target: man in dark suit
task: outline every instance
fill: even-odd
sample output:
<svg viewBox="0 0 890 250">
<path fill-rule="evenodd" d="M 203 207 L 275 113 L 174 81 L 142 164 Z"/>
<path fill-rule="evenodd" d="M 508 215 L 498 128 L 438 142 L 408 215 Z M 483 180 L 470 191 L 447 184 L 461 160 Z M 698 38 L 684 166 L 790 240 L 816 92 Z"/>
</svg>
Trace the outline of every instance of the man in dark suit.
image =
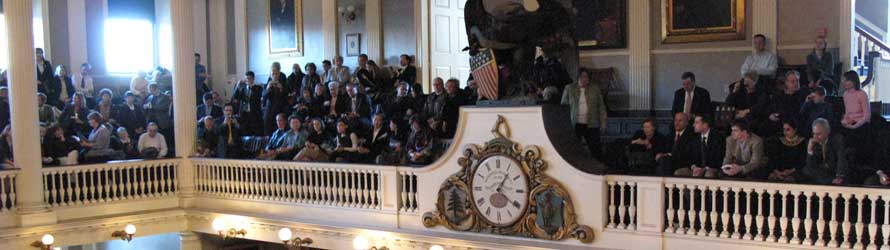
<svg viewBox="0 0 890 250">
<path fill-rule="evenodd" d="M 808 144 L 806 165 L 802 172 L 803 179 L 810 183 L 821 184 L 834 184 L 836 185 L 845 184 L 849 177 L 849 173 L 847 157 L 848 152 L 845 145 L 842 137 L 838 135 L 832 135 L 831 127 L 829 123 L 826 119 L 820 118 L 815 120 L 812 126 L 812 133 L 813 135 Z"/>
<path fill-rule="evenodd" d="M 412 58 L 406 54 L 402 54 L 400 57 L 400 66 L 402 67 L 397 73 L 396 79 L 397 78 L 399 82 L 406 82 L 412 85 L 416 83 L 416 69 L 412 64 Z"/>
<path fill-rule="evenodd" d="M 709 92 L 705 89 L 695 85 L 695 75 L 691 72 L 684 72 L 681 77 L 682 81 L 682 87 L 675 92 L 672 108 L 672 114 L 681 113 L 685 113 L 690 117 L 697 115 L 703 115 L 713 117 L 713 109 Z"/>
<path fill-rule="evenodd" d="M 142 108 L 136 104 L 136 98 L 137 98 L 133 92 L 127 91 L 125 94 L 125 102 L 115 106 L 112 113 L 112 117 L 122 126 L 126 128 L 127 132 L 131 135 L 137 136 L 142 134 L 145 130 L 146 119 Z"/>
<path fill-rule="evenodd" d="M 143 105 L 147 121 L 156 123 L 161 131 L 164 131 L 172 128 L 172 118 L 170 114 L 172 104 L 172 100 L 166 95 L 162 93 L 158 84 L 153 83 L 149 85 L 149 90 L 151 94 L 145 101 Z M 166 136 L 168 134 L 162 133 Z"/>
<path fill-rule="evenodd" d="M 685 113 L 679 112 L 674 115 L 674 129 L 673 133 L 669 135 L 672 139 L 670 148 L 667 153 L 660 153 L 656 154 L 656 160 L 659 164 L 656 170 L 656 175 L 663 176 L 674 174 L 675 170 L 687 167 L 693 164 L 693 150 L 694 142 L 697 138 L 695 133 L 689 127 L 689 116 Z"/>
<path fill-rule="evenodd" d="M 367 128 L 370 124 L 370 114 L 372 110 L 370 100 L 367 95 L 358 92 L 358 86 L 351 83 L 346 86 L 348 102 L 346 115 L 351 122 L 350 127 L 357 128 Z"/>
<path fill-rule="evenodd" d="M 383 113 L 376 113 L 373 117 L 373 125 L 368 132 L 367 140 L 365 144 L 369 151 L 369 159 L 375 160 L 380 155 L 388 149 L 390 139 L 389 136 L 389 131 L 388 127 L 384 125 L 384 118 L 385 118 Z"/>
<path fill-rule="evenodd" d="M 221 118 L 223 114 L 222 107 L 217 106 L 213 102 L 213 97 L 212 93 L 205 93 L 203 96 L 203 104 L 197 107 L 197 118 L 202 119 L 206 116 L 211 116 L 215 118 Z"/>
<path fill-rule="evenodd" d="M 234 159 L 239 159 L 243 157 L 243 146 L 241 138 L 242 134 L 240 124 L 238 120 L 235 116 L 235 110 L 233 104 L 226 104 L 223 109 L 223 113 L 224 115 L 216 129 L 218 134 L 221 138 L 220 142 L 219 151 L 218 155 L 225 158 Z"/>
<path fill-rule="evenodd" d="M 233 94 L 233 101 L 241 104 L 239 106 L 240 122 L 243 126 L 242 128 L 245 135 L 263 135 L 262 104 L 263 87 L 256 84 L 255 79 L 255 75 L 253 71 L 249 71 L 245 73 L 245 81 L 239 82 L 238 86 Z"/>
<path fill-rule="evenodd" d="M 674 172 L 674 176 L 687 176 L 713 178 L 717 177 L 724 158 L 725 148 L 725 137 L 718 131 L 711 128 L 712 120 L 708 117 L 699 115 L 694 118 L 693 128 L 697 134 L 693 141 L 692 152 L 693 164 L 688 168 L 681 168 Z"/>
</svg>

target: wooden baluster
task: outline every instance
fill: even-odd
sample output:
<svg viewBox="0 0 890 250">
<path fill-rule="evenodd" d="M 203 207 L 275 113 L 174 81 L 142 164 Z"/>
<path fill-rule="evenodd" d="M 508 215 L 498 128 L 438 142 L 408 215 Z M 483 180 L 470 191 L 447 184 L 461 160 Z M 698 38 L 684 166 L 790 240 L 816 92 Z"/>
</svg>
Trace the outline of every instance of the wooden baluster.
<svg viewBox="0 0 890 250">
<path fill-rule="evenodd" d="M 99 181 L 102 182 L 102 189 L 99 190 L 102 200 L 100 200 L 104 203 L 107 202 L 111 202 L 111 178 L 108 174 L 108 170 L 106 169 L 98 169 L 99 173 Z"/>
<path fill-rule="evenodd" d="M 846 244 L 840 244 L 848 248 L 853 248 L 853 243 L 851 242 L 850 235 L 853 230 L 853 225 L 851 222 L 850 211 L 852 204 L 851 200 L 856 198 L 855 194 L 851 194 L 850 196 L 844 199 L 844 214 L 842 226 L 843 228 L 842 233 L 843 239 L 842 243 Z M 843 198 L 843 194 L 842 195 Z"/>
<path fill-rule="evenodd" d="M 368 193 L 368 173 L 364 170 L 359 170 L 360 182 L 361 195 L 360 200 L 362 202 L 361 206 L 362 208 L 366 208 L 370 205 Z"/>
<path fill-rule="evenodd" d="M 309 171 L 312 171 L 312 195 L 313 199 L 312 203 L 315 204 L 319 204 L 321 200 L 321 192 L 319 191 L 318 184 L 318 169 L 316 168 L 310 168 Z"/>
<path fill-rule="evenodd" d="M 322 182 L 322 204 L 327 205 L 332 205 L 333 203 L 331 179 L 330 173 L 331 169 L 325 168 L 321 168 L 323 169 L 319 169 Z"/>
<path fill-rule="evenodd" d="M 17 191 L 14 185 L 15 185 L 17 177 L 15 174 L 10 174 L 8 180 L 10 188 L 8 197 L 10 201 L 9 210 L 12 211 L 16 211 L 16 199 Z"/>
<path fill-rule="evenodd" d="M 417 207 L 416 192 L 416 174 L 409 172 L 406 173 L 407 185 L 406 189 L 407 191 L 408 201 L 407 206 L 408 210 L 412 212 L 416 212 Z"/>
<path fill-rule="evenodd" d="M 717 214 L 718 216 L 717 209 L 717 191 L 719 190 L 719 186 L 711 190 L 711 208 L 709 212 L 709 221 L 710 229 L 705 236 L 712 237 L 719 237 L 719 232 L 717 231 L 718 219 Z"/>
<path fill-rule="evenodd" d="M 131 166 L 126 166 L 128 167 L 124 168 L 124 172 L 122 173 L 124 182 L 124 199 L 128 200 L 133 198 L 133 181 L 134 183 L 133 176 L 133 167 Z M 202 186 L 206 185 L 202 180 L 202 185 L 198 186 L 200 187 L 204 187 Z M 203 190 L 198 190 L 201 191 Z"/>
<path fill-rule="evenodd" d="M 776 225 L 776 215 L 775 217 L 776 209 L 776 204 L 775 200 L 778 194 L 779 194 L 777 190 L 775 193 L 764 191 L 767 192 L 769 205 L 767 223 L 763 228 L 767 233 L 767 242 L 774 242 L 778 239 L 775 237 Z"/>
<path fill-rule="evenodd" d="M 332 168 L 324 168 L 323 171 L 323 178 L 325 181 L 324 189 L 324 193 L 325 197 L 324 204 L 330 206 L 336 206 L 337 202 L 336 186 L 336 173 L 338 169 Z"/>
<path fill-rule="evenodd" d="M 305 167 L 302 167 L 298 170 L 300 174 L 300 202 L 306 203 L 310 202 L 308 197 L 309 195 L 307 183 L 308 182 L 308 178 Z"/>
<path fill-rule="evenodd" d="M 794 206 L 794 210 L 791 215 L 792 231 L 792 235 L 789 236 L 789 243 L 796 244 L 802 244 L 804 238 L 799 238 L 798 240 L 800 229 L 800 222 L 801 208 L 799 205 L 800 200 L 800 196 L 804 195 L 802 191 L 798 193 L 791 193 L 789 190 L 789 194 L 794 196 L 793 198 Z"/>
<path fill-rule="evenodd" d="M 631 195 L 629 205 L 629 210 L 630 216 L 629 221 L 630 225 L 630 229 L 635 230 L 636 228 L 637 209 L 636 205 L 637 191 L 637 183 L 635 182 L 630 186 L 631 190 L 630 189 Z M 702 205 L 702 211 L 704 207 Z M 702 200 L 704 200 L 703 197 Z"/>
<path fill-rule="evenodd" d="M 148 187 L 151 192 L 151 197 L 155 197 L 158 196 L 158 184 L 158 170 L 156 166 L 149 165 L 144 168 L 149 171 L 148 174 L 150 182 L 149 181 L 150 186 Z"/>
<path fill-rule="evenodd" d="M 98 198 L 97 200 L 96 198 L 96 203 L 104 203 L 106 198 L 105 193 L 105 188 L 104 173 L 105 172 L 100 169 L 95 169 L 94 175 L 96 179 L 96 194 Z M 57 199 L 59 197 L 55 196 L 57 197 L 53 199 Z M 60 186 L 54 186 L 57 188 Z"/>
<path fill-rule="evenodd" d="M 355 177 L 355 173 L 351 170 L 350 169 L 348 182 L 349 184 L 349 207 L 354 207 L 356 204 L 356 196 L 355 183 L 354 181 Z"/>
<path fill-rule="evenodd" d="M 855 240 L 853 247 L 857 249 L 861 249 L 864 247 L 862 243 L 863 239 L 863 234 L 865 225 L 862 221 L 864 217 L 863 216 L 864 208 L 863 210 L 864 200 L 865 196 L 860 195 L 857 199 L 857 220 L 855 224 L 855 228 L 856 236 L 855 238 L 850 237 Z"/>
<path fill-rule="evenodd" d="M 830 247 L 838 247 L 840 243 L 837 238 L 837 232 L 839 223 L 837 222 L 838 204 L 838 200 L 843 196 L 840 194 L 838 194 L 837 198 L 833 198 L 829 197 L 831 201 L 831 211 L 828 230 L 829 238 L 830 239 L 828 245 Z M 825 196 L 828 196 L 827 192 Z"/>
<path fill-rule="evenodd" d="M 624 223 L 625 219 L 625 204 L 624 206 L 625 200 L 624 201 L 625 194 L 625 190 L 626 182 L 619 182 L 615 185 L 618 189 L 618 208 L 617 213 L 618 211 L 618 216 L 617 221 L 615 226 L 616 228 L 621 227 L 623 228 Z M 682 224 L 682 220 L 681 218 L 681 222 Z"/>
<path fill-rule="evenodd" d="M 141 179 L 142 187 L 144 196 L 142 197 L 147 198 L 152 196 L 151 184 L 150 169 L 145 166 L 140 166 L 140 171 L 142 174 Z"/>
<path fill-rule="evenodd" d="M 71 170 L 66 170 L 64 173 L 65 178 L 62 180 L 63 182 L 64 191 L 65 195 L 63 200 L 65 206 L 69 206 L 73 204 L 73 200 L 71 182 Z"/>
<path fill-rule="evenodd" d="M 236 165 L 227 165 L 230 169 L 232 182 L 232 189 L 233 197 L 239 198 L 243 197 L 243 192 L 241 184 L 243 179 L 242 178 L 242 173 L 241 168 Z"/>
<path fill-rule="evenodd" d="M 278 166 L 277 168 L 278 176 L 278 180 L 277 180 L 279 191 L 279 196 L 278 200 L 281 201 L 287 201 L 288 199 L 288 192 L 287 179 L 286 168 L 283 166 Z"/>
<path fill-rule="evenodd" d="M 407 173 L 401 172 L 402 171 L 398 172 L 399 182 L 399 203 L 400 201 L 399 207 L 400 211 L 407 211 L 407 185 Z"/>
<path fill-rule="evenodd" d="M 709 186 L 704 185 L 702 188 L 696 185 L 696 189 L 700 191 L 699 200 L 700 209 L 698 211 L 699 224 L 699 229 L 695 231 L 695 235 L 700 236 L 704 236 L 707 232 L 706 228 L 707 218 L 706 202 L 707 192 L 709 190 Z"/>
<path fill-rule="evenodd" d="M 768 216 L 764 216 L 765 210 L 763 210 L 763 203 L 767 203 L 763 199 L 763 195 L 769 196 L 769 192 L 765 189 L 758 193 L 757 194 L 757 215 L 754 219 L 757 225 L 757 232 L 754 236 L 757 241 L 762 241 L 766 240 L 766 236 L 763 234 L 769 234 L 769 229 L 767 229 L 766 220 Z"/>
<path fill-rule="evenodd" d="M 51 194 L 51 206 L 55 207 L 60 206 L 61 201 L 60 196 L 62 194 L 61 179 L 60 172 L 54 171 L 49 173 L 49 181 L 52 185 Z"/>
<path fill-rule="evenodd" d="M 118 178 L 116 175 L 116 169 L 113 167 L 109 167 L 109 168 L 105 170 L 108 172 L 108 176 L 110 177 L 110 191 L 109 196 L 111 201 L 115 201 L 119 200 Z"/>
<path fill-rule="evenodd" d="M 230 181 L 231 179 L 230 174 L 231 176 L 232 165 L 223 164 L 217 167 L 219 174 L 216 178 L 221 185 L 219 190 L 221 196 L 229 197 L 233 197 L 232 192 L 232 186 Z"/>
<path fill-rule="evenodd" d="M 333 173 L 335 186 L 333 192 L 334 190 L 334 203 L 337 207 L 341 207 L 345 205 L 344 188 L 345 183 L 344 179 L 345 169 L 335 169 Z"/>
<path fill-rule="evenodd" d="M 101 189 L 98 189 L 100 184 L 101 180 L 99 180 L 99 177 L 96 169 L 86 171 L 89 173 L 90 183 L 89 187 L 90 197 L 89 203 L 92 204 L 98 202 L 101 197 L 101 193 L 100 195 Z"/>
<path fill-rule="evenodd" d="M 780 193 L 777 190 L 777 194 L 781 196 L 781 201 L 779 221 L 780 225 L 778 229 L 779 229 L 779 243 L 788 243 L 788 234 L 787 236 L 788 222 L 789 218 L 787 218 L 788 210 L 788 194 Z M 790 190 L 789 193 L 790 195 Z"/>
<path fill-rule="evenodd" d="M 739 202 L 740 194 L 741 189 L 735 188 L 730 187 L 730 191 L 733 192 L 734 202 L 734 210 L 731 216 L 732 216 L 733 229 L 730 234 L 728 238 L 737 238 L 735 237 L 741 238 L 739 226 L 741 219 Z"/>
<path fill-rule="evenodd" d="M 8 202 L 7 197 L 6 187 L 8 183 L 10 186 L 15 184 L 10 181 L 11 178 L 7 176 L 4 176 L 0 177 L 0 212 L 7 212 L 11 210 L 7 207 Z"/>
<path fill-rule="evenodd" d="M 813 222 L 814 220 L 812 216 L 813 211 L 815 207 L 812 202 L 813 200 L 813 196 L 817 194 L 811 193 L 806 195 L 806 200 L 804 224 L 804 236 L 801 240 L 801 244 L 812 245 L 815 243 L 814 239 L 812 238 L 813 232 Z"/>
<path fill-rule="evenodd" d="M 173 166 L 171 165 L 164 165 L 163 168 L 166 175 L 164 179 L 165 183 L 165 195 L 169 195 L 168 196 L 173 194 Z M 229 181 L 232 183 L 235 183 L 233 182 Z"/>
<path fill-rule="evenodd" d="M 615 183 L 614 181 L 610 181 L 605 184 L 609 187 L 608 188 L 609 196 L 609 224 L 605 227 L 611 228 L 615 228 L 615 192 L 616 192 L 615 187 Z M 668 224 L 673 223 L 672 219 L 668 219 Z M 668 195 L 672 192 L 668 191 Z M 668 198 L 668 202 L 672 199 Z M 670 206 L 670 204 L 667 205 Z M 667 209 L 670 210 L 670 208 Z"/>
<path fill-rule="evenodd" d="M 124 195 L 120 194 L 123 192 L 123 186 L 124 184 L 122 180 L 122 175 L 123 175 L 122 171 L 123 167 L 116 167 L 111 169 L 114 182 L 114 200 L 122 200 Z"/>
<path fill-rule="evenodd" d="M 688 234 L 690 230 L 694 230 L 695 214 L 695 190 L 699 189 L 696 187 L 687 187 L 688 196 L 688 207 L 686 210 L 686 218 L 688 219 L 688 223 L 686 224 L 686 228 L 684 228 L 684 234 Z"/>
<path fill-rule="evenodd" d="M 81 170 L 74 170 L 71 175 L 69 175 L 70 179 L 73 175 L 73 180 L 69 179 L 69 183 L 73 184 L 72 190 L 73 188 L 73 196 L 71 197 L 72 203 L 76 205 L 80 205 L 84 203 L 81 195 L 82 191 L 82 188 L 79 181 Z"/>
<path fill-rule="evenodd" d="M 292 168 L 285 168 L 285 173 L 287 177 L 286 187 L 288 193 L 287 197 L 287 201 L 292 203 L 296 202 L 296 189 L 295 174 Z"/>
<path fill-rule="evenodd" d="M 753 217 L 752 212 L 756 204 L 752 204 L 752 200 L 755 199 L 754 192 L 756 191 L 752 188 L 747 190 L 747 196 L 745 208 L 746 208 L 746 212 L 743 218 L 744 219 L 745 231 L 744 235 L 740 235 L 740 239 L 749 239 L 753 240 L 754 236 L 752 233 L 754 229 L 752 222 Z"/>
<path fill-rule="evenodd" d="M 665 231 L 667 232 L 669 228 L 672 233 L 676 233 L 677 226 L 674 223 L 674 200 L 673 193 L 676 188 L 676 184 L 671 184 L 667 191 L 668 195 L 667 223 Z M 613 212 L 614 206 L 610 206 L 609 213 L 610 211 L 610 220 L 614 219 L 613 218 Z M 614 189 L 610 190 L 610 195 L 614 196 L 615 189 L 613 184 L 613 188 Z M 614 204 L 614 197 L 610 203 L 610 204 Z M 609 224 L 614 227 L 614 222 Z"/>
<path fill-rule="evenodd" d="M 881 236 L 884 236 L 884 244 L 881 244 L 881 249 L 890 249 L 890 200 L 885 196 L 881 195 L 881 200 L 884 200 L 884 212 L 884 223 L 881 227 Z"/>
<path fill-rule="evenodd" d="M 868 226 L 869 237 L 868 244 L 865 249 L 869 249 L 878 250 L 878 246 L 876 243 L 878 239 L 877 234 L 877 230 L 878 228 L 875 222 L 877 218 L 877 202 L 879 197 L 875 195 L 870 195 L 866 197 L 873 201 L 870 208 L 871 214 Z"/>
<path fill-rule="evenodd" d="M 49 181 L 49 174 L 43 171 L 42 176 L 43 186 L 44 200 L 46 203 L 51 205 L 50 196 L 50 191 L 48 183 L 52 183 L 50 182 Z"/>
<path fill-rule="evenodd" d="M 366 181 L 365 177 L 366 178 L 365 174 L 363 170 L 357 170 L 356 172 L 358 180 L 357 183 L 357 195 L 358 207 L 363 208 L 365 208 L 366 202 L 366 198 L 364 194 L 366 189 L 366 185 L 365 187 Z"/>
<path fill-rule="evenodd" d="M 819 195 L 814 192 L 816 196 L 819 209 L 816 218 L 816 239 L 814 244 L 817 246 L 823 247 L 826 245 L 826 241 L 824 239 L 824 233 L 826 222 L 825 217 L 825 198 L 828 197 L 828 193 L 826 192 L 824 197 Z"/>
<path fill-rule="evenodd" d="M 729 192 L 733 190 L 730 188 L 724 188 L 722 194 L 723 194 L 722 201 L 723 206 L 721 213 L 722 231 L 720 235 L 721 238 L 729 238 L 731 234 L 730 234 L 729 230 L 730 214 L 728 213 L 729 207 L 728 201 L 729 199 Z"/>
<path fill-rule="evenodd" d="M 674 231 L 681 230 L 685 235 L 687 227 L 685 221 L 687 213 L 686 213 L 684 204 L 686 195 L 684 194 L 686 190 L 687 186 L 686 184 L 681 184 L 683 185 L 679 188 L 678 195 L 678 200 L 679 200 L 677 212 L 678 222 L 677 221 L 678 226 Z M 619 184 L 619 188 L 623 191 L 623 187 Z M 619 202 L 619 211 L 621 211 L 621 205 Z M 621 222 L 619 220 L 619 225 Z"/>
</svg>

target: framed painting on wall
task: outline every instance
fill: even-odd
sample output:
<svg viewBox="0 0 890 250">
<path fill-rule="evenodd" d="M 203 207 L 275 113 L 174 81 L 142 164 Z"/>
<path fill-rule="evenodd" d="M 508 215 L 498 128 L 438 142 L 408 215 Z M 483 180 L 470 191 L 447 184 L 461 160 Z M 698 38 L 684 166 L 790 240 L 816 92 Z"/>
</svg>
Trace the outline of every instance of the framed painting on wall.
<svg viewBox="0 0 890 250">
<path fill-rule="evenodd" d="M 662 38 L 664 43 L 678 43 L 745 40 L 745 26 L 746 0 L 710 0 L 706 1 L 696 0 L 662 0 Z"/>
<path fill-rule="evenodd" d="M 351 34 L 347 34 L 346 37 L 346 52 L 347 56 L 359 56 L 361 53 L 360 33 L 353 33 Z"/>
<path fill-rule="evenodd" d="M 288 54 L 300 56 L 303 48 L 302 9 L 301 0 L 268 0 L 267 19 L 267 26 L 269 54 Z"/>
<path fill-rule="evenodd" d="M 575 28 L 576 36 L 581 49 L 600 49 L 623 48 L 627 48 L 627 14 L 628 12 L 626 0 L 573 0 L 574 7 L 577 11 Z"/>
</svg>

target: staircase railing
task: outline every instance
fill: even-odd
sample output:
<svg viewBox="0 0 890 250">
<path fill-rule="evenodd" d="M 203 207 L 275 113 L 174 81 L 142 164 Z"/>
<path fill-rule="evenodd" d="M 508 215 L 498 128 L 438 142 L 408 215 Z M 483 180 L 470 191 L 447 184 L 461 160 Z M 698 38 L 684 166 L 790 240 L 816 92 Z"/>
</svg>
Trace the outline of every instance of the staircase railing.
<svg viewBox="0 0 890 250">
<path fill-rule="evenodd" d="M 874 60 L 882 58 L 890 58 L 890 47 L 881 40 L 859 27 L 856 27 L 854 36 L 856 48 L 854 57 L 853 68 L 856 69 L 860 76 L 865 74 L 866 78 L 862 83 L 863 87 L 870 85 L 874 79 Z"/>
</svg>

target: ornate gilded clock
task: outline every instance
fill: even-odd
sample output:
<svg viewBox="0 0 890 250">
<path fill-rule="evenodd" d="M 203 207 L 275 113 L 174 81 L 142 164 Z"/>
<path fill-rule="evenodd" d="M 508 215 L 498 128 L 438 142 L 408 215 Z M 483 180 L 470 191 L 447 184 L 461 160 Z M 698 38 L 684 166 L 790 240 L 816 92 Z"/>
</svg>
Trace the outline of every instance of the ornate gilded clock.
<svg viewBox="0 0 890 250">
<path fill-rule="evenodd" d="M 590 227 L 577 224 L 572 201 L 567 191 L 556 181 L 543 173 L 547 166 L 541 158 L 540 150 L 534 145 L 523 147 L 509 139 L 509 129 L 503 117 L 499 116 L 492 132 L 496 137 L 482 145 L 468 144 L 458 162 L 462 169 L 450 176 L 440 187 L 435 211 L 424 213 L 423 222 L 426 227 L 441 225 L 453 230 L 558 240 L 572 237 L 586 243 L 593 241 L 593 233 Z"/>
</svg>

